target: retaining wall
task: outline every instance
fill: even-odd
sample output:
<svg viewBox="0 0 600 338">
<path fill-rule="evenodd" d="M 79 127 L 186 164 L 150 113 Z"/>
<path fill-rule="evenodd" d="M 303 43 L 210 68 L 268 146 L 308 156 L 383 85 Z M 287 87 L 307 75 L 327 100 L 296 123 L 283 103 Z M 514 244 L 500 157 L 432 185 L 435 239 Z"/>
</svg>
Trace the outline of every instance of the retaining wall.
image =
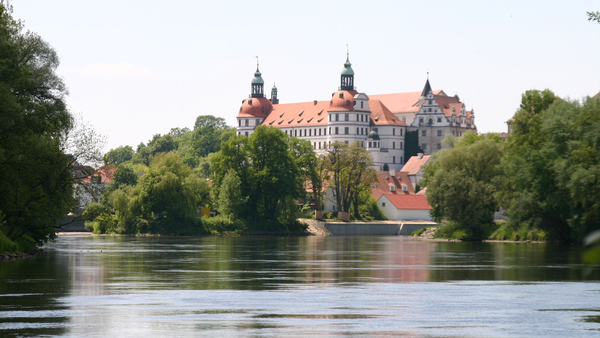
<svg viewBox="0 0 600 338">
<path fill-rule="evenodd" d="M 402 235 L 409 236 L 415 230 L 436 225 L 438 223 L 430 223 L 418 222 L 413 223 L 409 222 L 400 222 L 394 223 L 390 222 L 380 223 L 372 222 L 374 223 L 349 223 L 333 222 L 331 223 L 326 223 L 325 226 L 332 234 L 337 235 Z"/>
</svg>

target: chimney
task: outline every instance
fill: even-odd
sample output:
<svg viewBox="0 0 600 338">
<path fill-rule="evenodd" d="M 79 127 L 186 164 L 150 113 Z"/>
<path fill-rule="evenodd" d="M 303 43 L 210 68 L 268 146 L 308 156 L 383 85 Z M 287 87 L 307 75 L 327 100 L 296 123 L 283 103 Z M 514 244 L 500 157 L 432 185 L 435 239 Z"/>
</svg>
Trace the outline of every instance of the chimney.
<svg viewBox="0 0 600 338">
<path fill-rule="evenodd" d="M 395 169 L 390 169 L 389 172 L 390 172 L 390 176 L 395 177 Z"/>
<path fill-rule="evenodd" d="M 423 155 L 425 154 L 421 153 L 418 153 L 417 156 L 418 154 L 418 159 L 422 159 Z"/>
</svg>

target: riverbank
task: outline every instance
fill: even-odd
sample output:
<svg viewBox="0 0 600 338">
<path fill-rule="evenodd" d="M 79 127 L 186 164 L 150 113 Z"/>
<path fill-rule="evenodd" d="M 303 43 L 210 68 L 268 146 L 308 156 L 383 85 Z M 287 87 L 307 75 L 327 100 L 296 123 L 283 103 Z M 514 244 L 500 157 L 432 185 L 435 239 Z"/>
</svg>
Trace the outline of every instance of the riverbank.
<svg viewBox="0 0 600 338">
<path fill-rule="evenodd" d="M 0 254 L 0 261 L 13 260 L 15 260 L 34 256 L 39 254 L 43 252 L 43 250 L 41 249 L 34 249 L 36 250 L 25 251 L 27 252 L 12 253 L 8 253 Z"/>
<path fill-rule="evenodd" d="M 467 242 L 472 240 L 459 239 L 437 238 L 433 238 L 439 227 L 431 227 L 426 229 L 418 235 L 411 235 L 410 238 L 415 240 L 437 242 Z M 480 242 L 501 243 L 506 243 L 529 244 L 552 244 L 556 242 L 548 241 L 522 240 L 523 241 L 515 240 L 502 240 L 484 239 Z"/>
</svg>

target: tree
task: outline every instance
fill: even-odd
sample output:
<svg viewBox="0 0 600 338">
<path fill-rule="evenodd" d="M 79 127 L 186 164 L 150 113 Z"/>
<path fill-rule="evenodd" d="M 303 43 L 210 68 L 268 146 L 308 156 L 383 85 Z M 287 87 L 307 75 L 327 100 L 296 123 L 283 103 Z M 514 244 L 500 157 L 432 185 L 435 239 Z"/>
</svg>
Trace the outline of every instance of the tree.
<svg viewBox="0 0 600 338">
<path fill-rule="evenodd" d="M 529 127 L 515 130 L 509 139 L 503 163 L 507 178 L 503 191 L 503 203 L 506 207 L 509 224 L 514 227 L 527 227 L 541 229 L 547 232 L 550 238 L 565 243 L 570 243 L 582 240 L 587 233 L 599 228 L 600 220 L 600 192 L 598 188 L 600 184 L 600 146 L 598 140 L 600 124 L 600 105 L 598 99 L 586 98 L 582 104 L 576 101 L 557 100 L 549 104 L 536 114 L 527 114 L 520 109 L 514 119 Z"/>
<path fill-rule="evenodd" d="M 262 220 L 272 222 L 282 222 L 281 217 L 289 207 L 290 198 L 300 198 L 303 194 L 303 185 L 304 181 L 289 145 L 287 137 L 281 130 L 272 127 L 258 126 L 250 137 L 235 135 L 222 145 L 221 151 L 212 157 L 211 166 L 215 188 L 219 193 L 226 174 L 231 171 L 237 175 L 240 181 L 240 190 L 243 198 L 247 198 L 247 202 L 243 209 L 237 217 L 255 220 Z M 218 196 L 219 200 L 224 197 Z"/>
<path fill-rule="evenodd" d="M 120 187 L 125 185 L 134 186 L 138 183 L 138 176 L 134 169 L 132 165 L 127 163 L 122 163 L 118 165 L 113 178 L 109 185 L 109 190 L 115 190 L 120 188 Z"/>
<path fill-rule="evenodd" d="M 465 229 L 474 239 L 481 239 L 481 225 L 492 223 L 494 212 L 498 205 L 496 194 L 501 176 L 501 165 L 502 145 L 498 139 L 485 138 L 471 133 L 465 133 L 456 143 L 453 148 L 443 150 L 435 154 L 433 164 L 428 164 L 425 168 L 425 184 L 427 188 L 426 198 L 432 207 L 432 214 L 438 221 L 444 218 L 454 223 L 459 228 Z"/>
<path fill-rule="evenodd" d="M 335 142 L 328 147 L 326 156 L 327 168 L 333 175 L 330 181 L 330 186 L 333 192 L 338 210 L 338 218 L 348 220 L 348 212 L 353 198 L 361 191 L 361 185 L 367 184 L 371 184 L 374 179 L 375 172 L 373 166 L 370 154 L 356 143 L 354 143 L 350 146 L 341 142 Z"/>
<path fill-rule="evenodd" d="M 0 8 L 0 217 L 5 218 L 0 229 L 10 240 L 20 242 L 23 249 L 42 244 L 54 238 L 58 223 L 76 204 L 73 193 L 74 174 L 85 176 L 88 172 L 86 165 L 92 163 L 97 154 L 96 134 L 68 111 L 64 98 L 68 94 L 65 85 L 55 72 L 59 64 L 58 56 L 51 46 L 35 33 L 23 31 L 23 24 L 12 18 L 11 11 L 1 2 Z"/>
<path fill-rule="evenodd" d="M 117 166 L 122 163 L 126 162 L 132 159 L 134 154 L 134 149 L 130 146 L 121 146 L 114 149 L 112 149 L 104 155 L 103 159 L 106 166 L 111 165 Z"/>
<path fill-rule="evenodd" d="M 242 210 L 242 206 L 246 203 L 247 197 L 242 197 L 241 182 L 237 174 L 233 170 L 229 170 L 224 177 L 220 189 L 219 198 L 217 202 L 217 209 L 221 214 L 229 216 L 234 215 L 239 215 Z"/>
</svg>

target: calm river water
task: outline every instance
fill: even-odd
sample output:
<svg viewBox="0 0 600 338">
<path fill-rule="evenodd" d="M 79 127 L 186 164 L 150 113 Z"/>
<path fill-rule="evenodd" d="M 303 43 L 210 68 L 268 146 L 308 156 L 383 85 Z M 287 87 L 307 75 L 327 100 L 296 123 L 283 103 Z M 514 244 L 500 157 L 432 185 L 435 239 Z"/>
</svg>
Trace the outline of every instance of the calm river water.
<svg viewBox="0 0 600 338">
<path fill-rule="evenodd" d="M 587 268 L 580 263 L 582 248 L 534 244 L 420 242 L 401 237 L 299 237 L 284 238 L 236 237 L 139 237 L 60 237 L 57 242 L 46 246 L 44 254 L 23 260 L 0 263 L 0 336 L 139 337 L 294 337 L 298 336 L 349 337 L 397 336 L 420 337 L 577 337 L 600 336 L 600 267 Z"/>
</svg>

